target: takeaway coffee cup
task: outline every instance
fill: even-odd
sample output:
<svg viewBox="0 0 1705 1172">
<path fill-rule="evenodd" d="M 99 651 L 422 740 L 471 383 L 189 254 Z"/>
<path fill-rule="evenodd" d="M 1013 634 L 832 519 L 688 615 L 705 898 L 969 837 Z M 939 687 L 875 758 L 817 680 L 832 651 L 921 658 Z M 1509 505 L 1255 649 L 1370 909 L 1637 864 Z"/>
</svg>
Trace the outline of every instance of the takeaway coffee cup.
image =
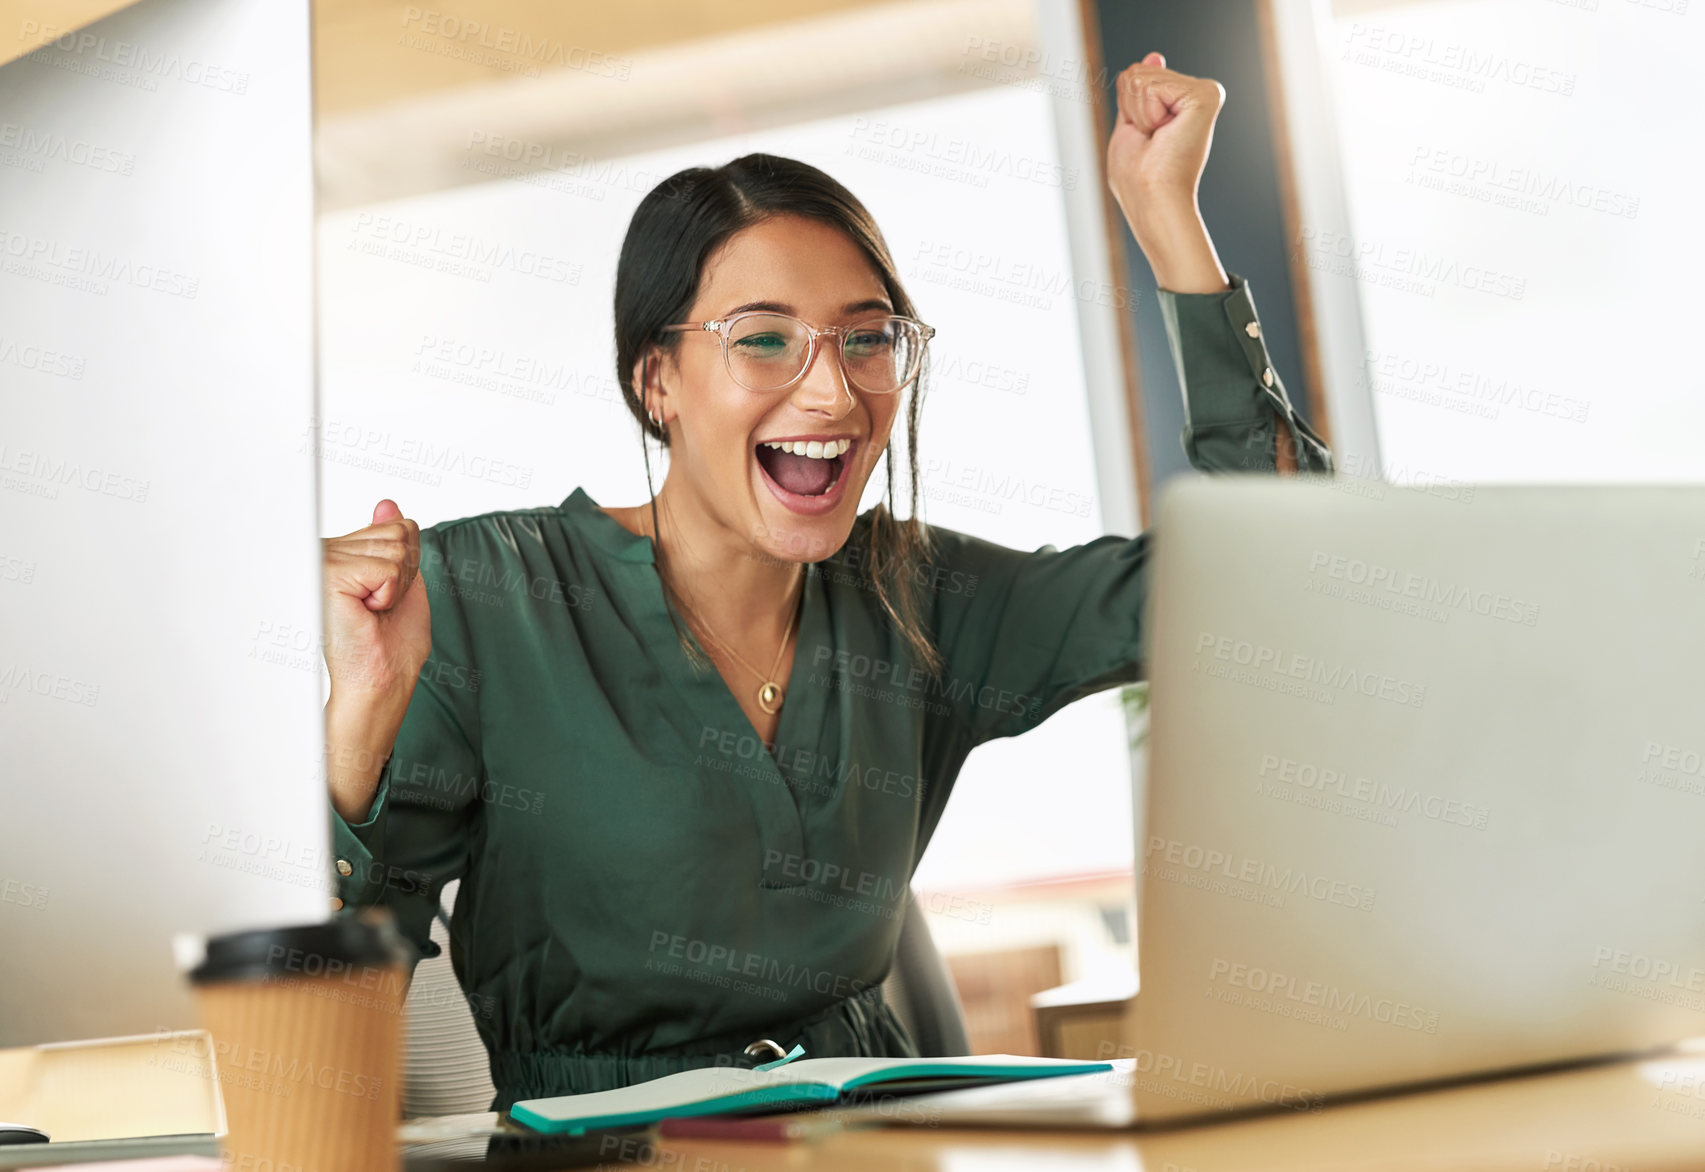
<svg viewBox="0 0 1705 1172">
<path fill-rule="evenodd" d="M 189 973 L 213 1047 L 214 1061 L 225 1101 L 228 1133 L 223 1145 L 230 1172 L 373 1172 L 395 1168 L 405 984 L 415 953 L 383 911 L 296 927 L 246 931 L 209 938 L 202 962 Z"/>
</svg>

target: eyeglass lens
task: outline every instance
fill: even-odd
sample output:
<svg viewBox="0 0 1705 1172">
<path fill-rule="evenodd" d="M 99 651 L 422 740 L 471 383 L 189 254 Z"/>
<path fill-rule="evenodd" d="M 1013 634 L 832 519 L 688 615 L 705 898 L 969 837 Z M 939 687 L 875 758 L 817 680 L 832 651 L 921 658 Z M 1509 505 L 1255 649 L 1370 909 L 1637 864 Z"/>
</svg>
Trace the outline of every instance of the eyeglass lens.
<svg viewBox="0 0 1705 1172">
<path fill-rule="evenodd" d="M 803 322 L 783 315 L 753 314 L 734 322 L 728 334 L 727 356 L 731 374 L 740 383 L 753 390 L 772 390 L 790 383 L 803 370 L 810 347 L 810 334 Z M 912 378 L 921 353 L 921 332 L 915 324 L 904 319 L 889 317 L 860 322 L 840 336 L 844 368 L 851 383 L 870 393 L 889 393 L 899 388 Z"/>
</svg>

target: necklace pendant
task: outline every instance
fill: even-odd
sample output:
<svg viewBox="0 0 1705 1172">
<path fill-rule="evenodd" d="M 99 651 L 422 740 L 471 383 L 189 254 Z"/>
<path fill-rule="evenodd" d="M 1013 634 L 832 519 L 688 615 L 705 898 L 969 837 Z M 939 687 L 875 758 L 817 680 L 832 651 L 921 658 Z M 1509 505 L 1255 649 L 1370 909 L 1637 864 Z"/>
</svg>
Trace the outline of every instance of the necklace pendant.
<svg viewBox="0 0 1705 1172">
<path fill-rule="evenodd" d="M 765 682 L 757 692 L 759 707 L 768 714 L 776 714 L 779 710 L 782 693 L 778 685 L 772 682 Z"/>
</svg>

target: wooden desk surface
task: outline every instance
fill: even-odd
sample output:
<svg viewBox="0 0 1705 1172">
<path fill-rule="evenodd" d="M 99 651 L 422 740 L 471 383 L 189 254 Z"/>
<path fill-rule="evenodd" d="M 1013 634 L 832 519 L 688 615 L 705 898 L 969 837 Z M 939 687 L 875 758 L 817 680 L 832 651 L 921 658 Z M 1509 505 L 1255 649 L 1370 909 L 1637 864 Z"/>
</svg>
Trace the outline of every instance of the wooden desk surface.
<svg viewBox="0 0 1705 1172">
<path fill-rule="evenodd" d="M 889 1168 L 951 1172 L 1096 1172 L 1230 1172 L 1234 1170 L 1407 1170 L 1579 1172 L 1662 1172 L 1705 1169 L 1705 1051 L 1661 1059 L 1632 1061 L 1329 1106 L 1316 1112 L 1286 1113 L 1149 1133 L 979 1130 L 902 1126 L 849 1130 L 814 1142 L 783 1144 L 678 1139 L 661 1141 L 650 1165 L 682 1172 L 755 1172 Z"/>
</svg>

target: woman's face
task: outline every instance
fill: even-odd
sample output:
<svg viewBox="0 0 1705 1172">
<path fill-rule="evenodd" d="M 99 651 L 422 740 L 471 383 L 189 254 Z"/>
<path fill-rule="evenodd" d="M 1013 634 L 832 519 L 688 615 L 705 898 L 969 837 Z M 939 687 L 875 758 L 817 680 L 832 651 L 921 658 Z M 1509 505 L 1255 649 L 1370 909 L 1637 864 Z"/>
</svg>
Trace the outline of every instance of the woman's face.
<svg viewBox="0 0 1705 1172">
<path fill-rule="evenodd" d="M 821 338 L 808 370 L 795 384 L 779 390 L 756 393 L 733 380 L 716 333 L 687 330 L 680 335 L 673 362 L 665 360 L 659 372 L 664 416 L 671 431 L 672 477 L 680 476 L 710 516 L 772 557 L 795 562 L 820 560 L 840 549 L 849 535 L 865 485 L 886 445 L 904 391 L 874 395 L 853 387 L 845 378 L 835 337 Z M 684 321 L 717 320 L 750 308 L 788 313 L 817 327 L 840 326 L 895 311 L 877 271 L 854 241 L 829 224 L 796 215 L 775 215 L 736 233 L 707 262 L 697 297 Z M 822 460 L 769 447 L 777 442 L 845 444 L 843 455 Z"/>
</svg>

